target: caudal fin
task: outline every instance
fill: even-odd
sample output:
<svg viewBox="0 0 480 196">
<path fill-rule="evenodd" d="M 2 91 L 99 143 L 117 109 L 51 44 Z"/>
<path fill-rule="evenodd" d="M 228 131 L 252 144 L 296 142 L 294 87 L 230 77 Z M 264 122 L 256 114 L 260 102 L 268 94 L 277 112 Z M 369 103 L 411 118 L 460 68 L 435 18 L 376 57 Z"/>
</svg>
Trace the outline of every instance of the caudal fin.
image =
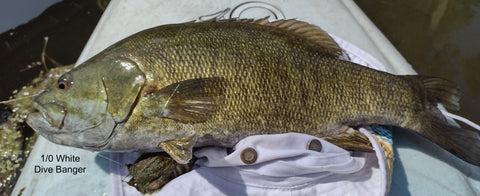
<svg viewBox="0 0 480 196">
<path fill-rule="evenodd" d="M 459 91 L 457 87 L 449 81 L 439 78 L 420 76 L 415 76 L 422 81 L 426 94 L 427 101 L 431 104 L 430 111 L 426 111 L 421 123 L 419 132 L 448 151 L 460 158 L 472 164 L 480 166 L 480 137 L 478 133 L 474 131 L 464 129 L 448 124 L 446 119 L 436 107 L 438 103 L 443 104 L 447 109 L 458 110 L 460 107 L 458 102 L 459 100 Z"/>
<path fill-rule="evenodd" d="M 445 149 L 451 153 L 469 163 L 480 166 L 480 137 L 478 133 L 474 131 L 464 129 L 447 124 L 445 120 L 438 117 L 432 117 L 424 123 L 422 129 L 425 136 Z"/>
<path fill-rule="evenodd" d="M 459 102 L 460 96 L 460 92 L 458 88 L 451 82 L 447 80 L 441 78 L 421 76 L 418 76 L 422 82 L 426 92 L 428 102 L 434 105 L 437 105 L 437 103 L 440 103 L 447 108 L 453 110 L 458 111 L 460 108 Z"/>
</svg>

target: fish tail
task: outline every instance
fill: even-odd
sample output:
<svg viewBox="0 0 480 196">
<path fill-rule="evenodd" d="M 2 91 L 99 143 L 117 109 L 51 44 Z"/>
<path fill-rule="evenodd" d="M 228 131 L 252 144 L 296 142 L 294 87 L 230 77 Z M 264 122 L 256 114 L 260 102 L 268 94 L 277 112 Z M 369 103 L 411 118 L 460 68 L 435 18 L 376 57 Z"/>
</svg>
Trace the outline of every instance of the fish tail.
<svg viewBox="0 0 480 196">
<path fill-rule="evenodd" d="M 432 77 L 416 76 L 423 84 L 426 99 L 428 103 L 424 115 L 420 122 L 419 132 L 451 153 L 460 158 L 472 164 L 480 166 L 480 137 L 477 132 L 454 126 L 448 123 L 446 117 L 442 115 L 439 109 L 435 106 L 439 103 L 451 110 L 459 110 L 459 103 L 460 91 L 454 84 L 444 79 Z"/>
<path fill-rule="evenodd" d="M 419 76 L 415 76 L 420 79 L 423 84 L 424 88 L 426 92 L 426 97 L 428 102 L 434 105 L 437 105 L 437 103 L 440 103 L 448 109 L 458 111 L 460 108 L 459 102 L 460 98 L 460 90 L 451 82 L 447 80 L 440 78 L 435 77 Z"/>
<path fill-rule="evenodd" d="M 430 114 L 425 120 L 422 124 L 422 131 L 424 135 L 431 140 L 439 145 L 446 150 L 465 161 L 475 165 L 480 166 L 480 137 L 477 132 L 465 129 L 448 124 L 444 116 L 441 116 L 441 114 L 432 115 Z"/>
</svg>

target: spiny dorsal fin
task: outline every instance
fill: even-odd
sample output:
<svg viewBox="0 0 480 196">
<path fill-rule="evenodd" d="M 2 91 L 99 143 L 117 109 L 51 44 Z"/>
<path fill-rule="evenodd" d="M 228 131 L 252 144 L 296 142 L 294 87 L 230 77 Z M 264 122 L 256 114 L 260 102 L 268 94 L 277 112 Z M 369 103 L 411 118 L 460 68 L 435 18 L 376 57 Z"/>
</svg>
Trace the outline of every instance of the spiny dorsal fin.
<svg viewBox="0 0 480 196">
<path fill-rule="evenodd" d="M 265 17 L 257 20 L 251 19 L 242 19 L 236 18 L 221 20 L 213 19 L 202 22 L 231 22 L 250 23 L 264 26 L 268 26 L 291 34 L 292 35 L 300 37 L 307 40 L 309 43 L 313 43 L 323 48 L 323 51 L 335 57 L 346 57 L 346 55 L 337 43 L 324 31 L 318 26 L 294 19 L 282 20 L 278 20 L 271 22 L 269 21 L 269 17 Z"/>
</svg>

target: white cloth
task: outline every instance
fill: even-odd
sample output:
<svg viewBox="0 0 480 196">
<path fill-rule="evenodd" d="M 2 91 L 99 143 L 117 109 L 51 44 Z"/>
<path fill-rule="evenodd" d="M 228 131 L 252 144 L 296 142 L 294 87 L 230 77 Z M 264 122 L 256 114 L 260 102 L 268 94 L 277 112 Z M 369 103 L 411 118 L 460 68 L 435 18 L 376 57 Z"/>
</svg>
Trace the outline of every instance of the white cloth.
<svg viewBox="0 0 480 196">
<path fill-rule="evenodd" d="M 201 158 L 196 162 L 194 170 L 178 177 L 171 181 L 160 191 L 152 195 L 273 195 L 277 196 L 288 195 L 385 195 L 387 186 L 387 174 L 383 152 L 379 144 L 367 130 L 361 128 L 361 132 L 368 136 L 376 151 L 369 153 L 355 153 L 352 157 L 351 153 L 321 139 L 309 135 L 296 133 L 250 136 L 240 141 L 235 147 L 233 153 L 227 154 L 226 148 L 210 147 L 204 148 L 195 152 L 195 156 Z M 135 189 L 120 180 L 129 181 L 123 177 L 127 172 L 125 167 L 121 168 L 117 167 L 122 171 L 112 171 L 115 186 L 114 195 L 142 195 Z M 241 161 L 240 155 L 242 150 L 249 147 L 255 149 L 259 155 L 255 164 L 247 165 Z M 322 144 L 321 152 L 307 150 L 308 143 L 314 139 L 318 139 Z M 110 158 L 119 161 L 124 154 L 116 154 Z"/>
<path fill-rule="evenodd" d="M 229 155 L 225 148 L 211 147 L 203 148 L 194 153 L 199 159 L 195 165 L 195 169 L 172 180 L 160 191 L 152 195 L 306 195 L 387 195 L 387 171 L 383 150 L 378 143 L 368 131 L 363 128 L 359 130 L 366 135 L 374 146 L 375 152 L 367 153 L 356 153 L 352 155 L 348 152 L 332 144 L 313 136 L 295 133 L 251 136 L 243 139 L 235 146 L 234 151 Z M 126 183 L 129 179 L 125 177 L 128 173 L 127 168 L 118 163 L 133 163 L 139 155 L 134 153 L 112 153 L 111 171 L 112 181 L 112 194 L 117 195 L 141 195 L 137 190 Z M 385 67 L 368 54 L 355 46 L 339 38 L 332 36 L 337 42 L 348 54 L 352 62 L 385 71 Z M 245 165 L 240 158 L 241 151 L 248 147 L 254 148 L 258 154 L 258 160 L 253 165 Z M 318 139 L 322 144 L 322 151 L 318 152 L 307 149 L 308 143 L 313 139 Z"/>
</svg>

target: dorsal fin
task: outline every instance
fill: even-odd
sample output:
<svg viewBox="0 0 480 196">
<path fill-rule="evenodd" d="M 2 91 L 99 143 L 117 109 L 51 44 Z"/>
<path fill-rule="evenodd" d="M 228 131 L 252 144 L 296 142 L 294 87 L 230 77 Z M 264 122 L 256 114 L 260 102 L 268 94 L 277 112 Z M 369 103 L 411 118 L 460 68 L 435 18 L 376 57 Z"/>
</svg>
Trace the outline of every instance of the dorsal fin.
<svg viewBox="0 0 480 196">
<path fill-rule="evenodd" d="M 304 39 L 311 43 L 317 44 L 319 46 L 323 48 L 323 51 L 335 57 L 345 57 L 346 55 L 337 43 L 324 31 L 318 26 L 294 19 L 282 20 L 278 20 L 271 22 L 269 21 L 269 17 L 265 17 L 257 20 L 251 19 L 242 19 L 236 18 L 220 20 L 214 19 L 208 20 L 202 22 L 231 22 L 250 23 L 260 25 L 267 26 L 286 32 Z"/>
</svg>

